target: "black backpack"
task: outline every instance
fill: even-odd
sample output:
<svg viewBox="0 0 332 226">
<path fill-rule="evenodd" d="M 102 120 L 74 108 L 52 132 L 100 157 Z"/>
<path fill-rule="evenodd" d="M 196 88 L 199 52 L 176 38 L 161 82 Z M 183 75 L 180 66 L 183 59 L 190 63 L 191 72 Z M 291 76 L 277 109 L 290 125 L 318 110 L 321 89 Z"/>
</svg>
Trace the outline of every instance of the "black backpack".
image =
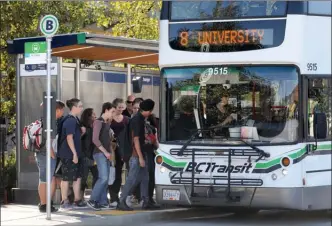
<svg viewBox="0 0 332 226">
<path fill-rule="evenodd" d="M 132 140 L 130 132 L 130 124 L 131 118 L 128 123 L 120 133 L 118 137 L 117 136 L 118 150 L 120 155 L 123 161 L 126 162 L 129 160 L 132 155 L 133 148 L 132 145 Z"/>
</svg>

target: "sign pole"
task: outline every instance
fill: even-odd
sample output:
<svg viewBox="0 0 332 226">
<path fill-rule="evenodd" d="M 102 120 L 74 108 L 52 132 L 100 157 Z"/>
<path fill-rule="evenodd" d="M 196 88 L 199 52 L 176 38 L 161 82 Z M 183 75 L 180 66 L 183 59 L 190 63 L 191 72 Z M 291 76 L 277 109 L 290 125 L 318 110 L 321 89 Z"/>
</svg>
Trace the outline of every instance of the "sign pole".
<svg viewBox="0 0 332 226">
<path fill-rule="evenodd" d="M 42 33 L 46 36 L 47 52 L 47 90 L 46 95 L 47 101 L 47 105 L 46 112 L 47 110 L 46 125 L 46 131 L 47 139 L 46 137 L 47 153 L 46 157 L 47 161 L 46 167 L 47 177 L 47 204 L 46 208 L 47 216 L 46 220 L 51 220 L 51 188 L 52 174 L 55 172 L 51 172 L 51 134 L 52 130 L 51 125 L 51 99 L 54 98 L 51 94 L 51 51 L 52 51 L 51 44 L 53 35 L 57 32 L 59 25 L 58 21 L 56 17 L 52 15 L 47 15 L 42 18 L 40 25 L 40 29 Z"/>
<path fill-rule="evenodd" d="M 51 45 L 52 37 L 48 37 L 46 38 L 47 42 L 47 139 L 47 157 L 46 155 L 47 163 L 47 214 L 47 220 L 51 220 L 51 181 L 52 177 L 51 172 L 51 98 L 55 98 L 51 96 Z"/>
</svg>

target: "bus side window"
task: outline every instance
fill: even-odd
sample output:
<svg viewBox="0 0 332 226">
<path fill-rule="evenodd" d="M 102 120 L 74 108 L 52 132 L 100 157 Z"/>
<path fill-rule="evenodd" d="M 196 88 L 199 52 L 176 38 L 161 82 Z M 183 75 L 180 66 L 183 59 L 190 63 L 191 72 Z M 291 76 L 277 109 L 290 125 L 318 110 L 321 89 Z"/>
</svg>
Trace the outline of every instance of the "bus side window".
<svg viewBox="0 0 332 226">
<path fill-rule="evenodd" d="M 314 117 L 315 113 L 325 113 L 326 115 L 327 125 L 326 138 L 331 140 L 332 136 L 332 103 L 331 105 L 332 97 L 332 79 L 322 78 L 318 79 L 309 79 L 308 98 L 308 134 L 309 138 L 314 138 Z"/>
</svg>

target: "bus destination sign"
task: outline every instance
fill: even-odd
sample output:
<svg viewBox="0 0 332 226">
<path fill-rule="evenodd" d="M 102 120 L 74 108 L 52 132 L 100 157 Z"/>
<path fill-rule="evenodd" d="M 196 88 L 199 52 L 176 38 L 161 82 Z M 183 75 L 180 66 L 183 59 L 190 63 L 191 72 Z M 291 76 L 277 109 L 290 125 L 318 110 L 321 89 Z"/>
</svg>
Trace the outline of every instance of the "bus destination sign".
<svg viewBox="0 0 332 226">
<path fill-rule="evenodd" d="M 185 32 L 187 31 L 180 32 L 179 39 L 180 37 L 180 44 L 183 46 L 188 46 L 189 42 L 193 42 L 194 44 L 201 45 L 207 44 L 210 45 L 222 45 L 245 44 L 264 44 L 271 45 L 273 42 L 273 29 L 248 29 L 246 30 L 227 30 L 217 31 L 219 30 L 213 31 L 199 31 Z"/>
<path fill-rule="evenodd" d="M 172 49 L 197 52 L 230 52 L 252 50 L 262 49 L 275 47 L 281 45 L 284 39 L 286 20 L 258 20 L 256 21 L 246 21 L 224 22 L 187 23 L 183 24 L 179 23 L 170 24 L 169 41 Z"/>
</svg>

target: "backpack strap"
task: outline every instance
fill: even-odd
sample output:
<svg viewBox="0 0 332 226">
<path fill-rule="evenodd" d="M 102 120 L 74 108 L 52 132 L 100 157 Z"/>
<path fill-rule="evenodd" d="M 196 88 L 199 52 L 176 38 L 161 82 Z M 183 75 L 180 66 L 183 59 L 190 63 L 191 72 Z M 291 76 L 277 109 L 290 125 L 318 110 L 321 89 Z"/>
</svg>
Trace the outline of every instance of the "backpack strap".
<svg viewBox="0 0 332 226">
<path fill-rule="evenodd" d="M 71 115 L 69 115 L 65 116 L 65 117 L 61 123 L 61 130 L 59 132 L 59 136 L 60 140 L 62 136 L 63 125 L 67 119 L 70 119 L 68 118 L 73 117 L 77 120 L 77 118 Z M 57 150 L 58 148 L 58 151 L 64 142 L 65 142 L 66 138 L 65 136 L 58 144 Z M 76 129 L 79 125 L 79 124 L 78 121 L 76 124 Z"/>
</svg>

